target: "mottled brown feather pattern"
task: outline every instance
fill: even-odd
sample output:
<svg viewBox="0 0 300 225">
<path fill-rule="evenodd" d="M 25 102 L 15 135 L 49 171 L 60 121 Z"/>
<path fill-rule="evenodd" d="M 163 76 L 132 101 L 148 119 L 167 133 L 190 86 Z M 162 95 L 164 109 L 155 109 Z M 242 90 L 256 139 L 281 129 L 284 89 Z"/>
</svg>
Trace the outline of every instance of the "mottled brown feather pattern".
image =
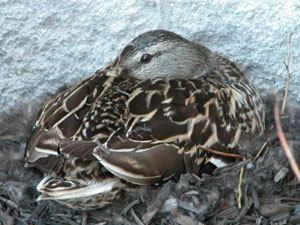
<svg viewBox="0 0 300 225">
<path fill-rule="evenodd" d="M 76 139 L 81 140 L 98 140 L 102 143 L 106 141 L 110 134 L 118 129 L 120 126 L 124 126 L 126 121 L 126 106 L 125 104 L 130 94 L 133 90 L 135 86 L 139 81 L 136 79 L 131 78 L 127 78 L 117 77 L 119 78 L 114 78 L 114 80 L 110 85 L 109 89 L 98 98 L 94 103 L 90 110 L 82 120 L 83 125 L 80 131 L 76 137 Z"/>
<path fill-rule="evenodd" d="M 235 81 L 219 80 L 214 79 L 209 76 L 201 77 L 197 79 L 165 79 L 159 78 L 142 82 L 132 94 L 127 104 L 131 116 L 135 123 L 129 124 L 127 136 L 131 139 L 137 141 L 149 141 L 157 143 L 177 143 L 181 147 L 179 151 L 183 152 L 183 146 L 188 145 L 190 148 L 185 148 L 185 152 L 193 156 L 196 150 L 192 145 L 198 145 L 209 148 L 217 143 L 224 145 L 227 148 L 234 148 L 238 142 L 241 132 L 252 134 L 261 134 L 264 129 L 264 124 L 261 120 L 264 116 L 264 112 L 261 100 L 257 95 L 255 90 L 244 75 L 240 72 L 240 79 L 235 79 Z M 137 136 L 134 131 L 139 129 L 140 127 L 144 128 L 145 132 L 139 132 Z M 150 117 L 149 115 L 154 112 Z"/>
<path fill-rule="evenodd" d="M 188 154 L 198 164 L 212 156 L 206 152 L 202 152 L 201 147 L 211 148 L 211 147 L 226 151 L 235 148 L 242 134 L 249 134 L 258 135 L 262 133 L 264 129 L 264 110 L 262 102 L 255 89 L 244 74 L 234 67 L 230 70 L 227 64 L 227 71 L 235 71 L 233 77 L 218 69 L 198 78 L 188 79 L 176 79 L 156 78 L 146 80 L 138 84 L 126 103 L 128 117 L 125 127 L 120 126 L 118 132 L 112 134 L 105 144 L 106 147 L 112 151 L 113 156 L 104 154 L 96 156 L 103 165 L 117 175 L 128 172 L 128 171 L 117 172 L 109 166 L 116 166 L 124 169 L 135 163 L 132 161 L 122 160 L 125 154 L 124 151 L 132 153 L 132 159 L 136 157 L 138 151 L 154 145 L 171 146 L 180 153 Z M 114 155 L 118 152 L 120 160 L 116 160 Z M 153 158 L 157 160 L 156 155 L 153 150 Z M 142 156 L 139 163 L 144 163 Z M 128 181 L 135 182 L 129 178 L 126 177 Z M 220 79 L 216 79 L 215 76 L 220 76 Z"/>
<path fill-rule="evenodd" d="M 33 166 L 37 167 L 44 173 L 50 175 L 39 184 L 38 189 L 42 194 L 38 199 L 53 199 L 72 208 L 89 210 L 103 207 L 109 204 L 114 200 L 119 198 L 121 192 L 127 185 L 118 178 L 114 177 L 100 164 L 97 161 L 90 151 L 94 143 L 87 141 L 82 141 L 81 145 L 74 141 L 88 138 L 84 135 L 85 123 L 91 114 L 94 104 L 103 93 L 107 94 L 106 90 L 110 88 L 115 77 L 106 76 L 105 72 L 99 71 L 92 76 L 62 93 L 55 98 L 48 101 L 44 106 L 39 119 L 36 124 L 34 131 L 27 146 L 26 159 L 27 166 Z M 107 190 L 102 190 L 106 183 Z M 62 199 L 58 195 L 64 196 Z"/>
<path fill-rule="evenodd" d="M 109 83 L 112 78 L 107 76 L 103 76 L 103 72 L 97 72 L 97 73 L 78 84 L 74 86 L 45 103 L 39 119 L 35 126 L 33 134 L 27 146 L 26 161 L 32 165 L 39 166 L 33 164 L 37 159 L 46 157 L 50 154 L 59 154 L 59 144 L 64 139 L 73 139 L 80 131 L 84 117 L 89 111 L 92 104 L 101 93 L 109 87 Z"/>
</svg>

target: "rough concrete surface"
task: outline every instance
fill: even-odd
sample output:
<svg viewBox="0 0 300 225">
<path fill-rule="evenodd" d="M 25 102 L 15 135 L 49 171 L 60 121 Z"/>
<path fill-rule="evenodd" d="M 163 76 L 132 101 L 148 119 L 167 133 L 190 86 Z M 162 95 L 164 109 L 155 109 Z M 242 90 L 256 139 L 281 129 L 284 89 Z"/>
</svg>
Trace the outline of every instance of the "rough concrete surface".
<svg viewBox="0 0 300 225">
<path fill-rule="evenodd" d="M 131 0 L 127 1 L 117 0 L 108 1 L 104 0 L 54 0 L 50 1 L 42 0 L 0 0 L 0 95 L 0 111 L 5 111 L 21 103 L 41 102 L 45 100 L 46 93 L 55 93 L 62 85 L 76 83 L 111 61 L 120 51 L 124 45 L 139 34 L 148 30 L 160 28 L 176 32 L 187 38 L 203 44 L 215 51 L 237 63 L 240 68 L 248 74 L 250 78 L 262 93 L 266 94 L 273 89 L 282 91 L 285 85 L 286 71 L 284 64 L 287 60 L 288 50 L 288 37 L 292 32 L 291 62 L 290 66 L 291 80 L 289 99 L 300 102 L 300 95 L 299 91 L 300 81 L 300 0 L 257 1 L 211 0 L 183 0 L 179 1 L 171 0 L 149 0 L 143 1 Z"/>
</svg>

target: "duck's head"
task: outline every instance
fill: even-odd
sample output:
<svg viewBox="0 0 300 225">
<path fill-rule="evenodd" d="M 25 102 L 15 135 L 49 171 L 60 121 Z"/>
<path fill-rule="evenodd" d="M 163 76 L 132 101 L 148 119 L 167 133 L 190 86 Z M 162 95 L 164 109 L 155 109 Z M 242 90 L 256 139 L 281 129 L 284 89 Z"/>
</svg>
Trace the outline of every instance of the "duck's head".
<svg viewBox="0 0 300 225">
<path fill-rule="evenodd" d="M 198 76 L 208 71 L 211 65 L 209 59 L 212 52 L 203 46 L 191 42 L 176 34 L 175 33 L 163 30 L 154 30 L 142 34 L 133 40 L 124 48 L 114 64 L 114 67 L 122 68 L 124 73 L 121 74 L 130 74 L 130 75 L 140 79 L 145 79 L 157 77 L 161 77 L 178 78 Z"/>
</svg>

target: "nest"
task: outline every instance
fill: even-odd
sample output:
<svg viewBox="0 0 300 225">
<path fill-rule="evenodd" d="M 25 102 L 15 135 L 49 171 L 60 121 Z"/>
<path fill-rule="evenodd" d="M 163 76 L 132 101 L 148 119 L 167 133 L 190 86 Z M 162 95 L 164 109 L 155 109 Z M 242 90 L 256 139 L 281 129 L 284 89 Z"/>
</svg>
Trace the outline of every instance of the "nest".
<svg viewBox="0 0 300 225">
<path fill-rule="evenodd" d="M 239 154 L 246 156 L 244 161 L 238 160 L 227 167 L 215 170 L 211 175 L 204 175 L 200 178 L 191 174 L 184 174 L 177 180 L 171 180 L 161 185 L 155 186 L 141 186 L 134 192 L 127 193 L 112 205 L 102 209 L 86 212 L 77 211 L 63 207 L 55 202 L 48 201 L 36 202 L 37 195 L 36 186 L 43 176 L 38 170 L 24 168 L 24 150 L 33 125 L 38 113 L 38 106 L 23 105 L 7 114 L 0 115 L 0 156 L 1 160 L 0 169 L 0 224 L 121 224 L 187 224 L 191 225 L 210 224 L 300 224 L 300 185 L 291 168 L 279 141 L 273 115 L 274 97 L 268 97 L 264 100 L 266 108 L 266 133 L 260 137 L 251 137 L 241 141 L 239 147 Z M 288 107 L 284 116 L 280 115 L 285 136 L 297 162 L 300 163 L 300 109 Z M 243 166 L 244 172 L 240 177 Z"/>
</svg>

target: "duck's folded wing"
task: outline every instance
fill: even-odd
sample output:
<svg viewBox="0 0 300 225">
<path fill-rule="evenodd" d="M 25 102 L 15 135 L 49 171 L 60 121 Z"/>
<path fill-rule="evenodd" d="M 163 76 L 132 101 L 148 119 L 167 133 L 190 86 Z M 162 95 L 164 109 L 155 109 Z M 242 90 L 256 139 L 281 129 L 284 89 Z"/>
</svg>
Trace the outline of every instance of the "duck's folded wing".
<svg viewBox="0 0 300 225">
<path fill-rule="evenodd" d="M 104 167 L 117 176 L 130 182 L 137 184 L 153 184 L 162 182 L 175 175 L 178 171 L 182 161 L 182 156 L 178 154 L 176 146 L 168 145 L 163 143 L 157 144 L 150 143 L 134 142 L 128 139 L 124 130 L 120 130 L 113 135 L 111 137 L 103 147 L 107 149 L 109 153 L 105 152 L 100 148 L 96 151 L 94 151 L 94 155 Z"/>
<path fill-rule="evenodd" d="M 177 147 L 170 145 L 134 142 L 128 139 L 124 130 L 117 130 L 103 146 L 100 142 L 88 141 L 63 141 L 60 145 L 61 153 L 83 159 L 89 159 L 92 157 L 97 160 L 108 170 L 115 175 L 132 183 L 139 184 L 153 184 L 162 182 L 175 175 L 178 171 L 182 162 L 182 156 L 177 153 Z"/>
<path fill-rule="evenodd" d="M 202 160 L 202 150 L 197 146 L 209 148 L 216 144 L 222 145 L 226 148 L 232 148 L 236 146 L 242 133 L 261 134 L 264 129 L 264 112 L 263 105 L 255 89 L 245 77 L 237 82 L 211 79 L 206 77 L 195 79 L 165 79 L 159 78 L 152 80 L 148 80 L 140 84 L 132 94 L 127 102 L 127 107 L 131 117 L 127 124 L 126 137 L 135 142 L 147 143 L 148 142 L 154 143 L 177 144 L 179 147 L 179 152 L 183 152 L 197 158 L 199 164 Z"/>
<path fill-rule="evenodd" d="M 52 170 L 59 171 L 62 165 L 59 146 L 63 139 L 72 139 L 80 132 L 83 120 L 83 119 L 89 111 L 97 97 L 98 97 L 107 89 L 114 78 L 106 75 L 103 71 L 99 71 L 92 76 L 77 84 L 63 92 L 54 98 L 45 103 L 39 116 L 39 120 L 37 122 L 27 145 L 25 158 L 26 166 L 35 166 L 42 170 L 43 172 L 48 173 Z"/>
</svg>

